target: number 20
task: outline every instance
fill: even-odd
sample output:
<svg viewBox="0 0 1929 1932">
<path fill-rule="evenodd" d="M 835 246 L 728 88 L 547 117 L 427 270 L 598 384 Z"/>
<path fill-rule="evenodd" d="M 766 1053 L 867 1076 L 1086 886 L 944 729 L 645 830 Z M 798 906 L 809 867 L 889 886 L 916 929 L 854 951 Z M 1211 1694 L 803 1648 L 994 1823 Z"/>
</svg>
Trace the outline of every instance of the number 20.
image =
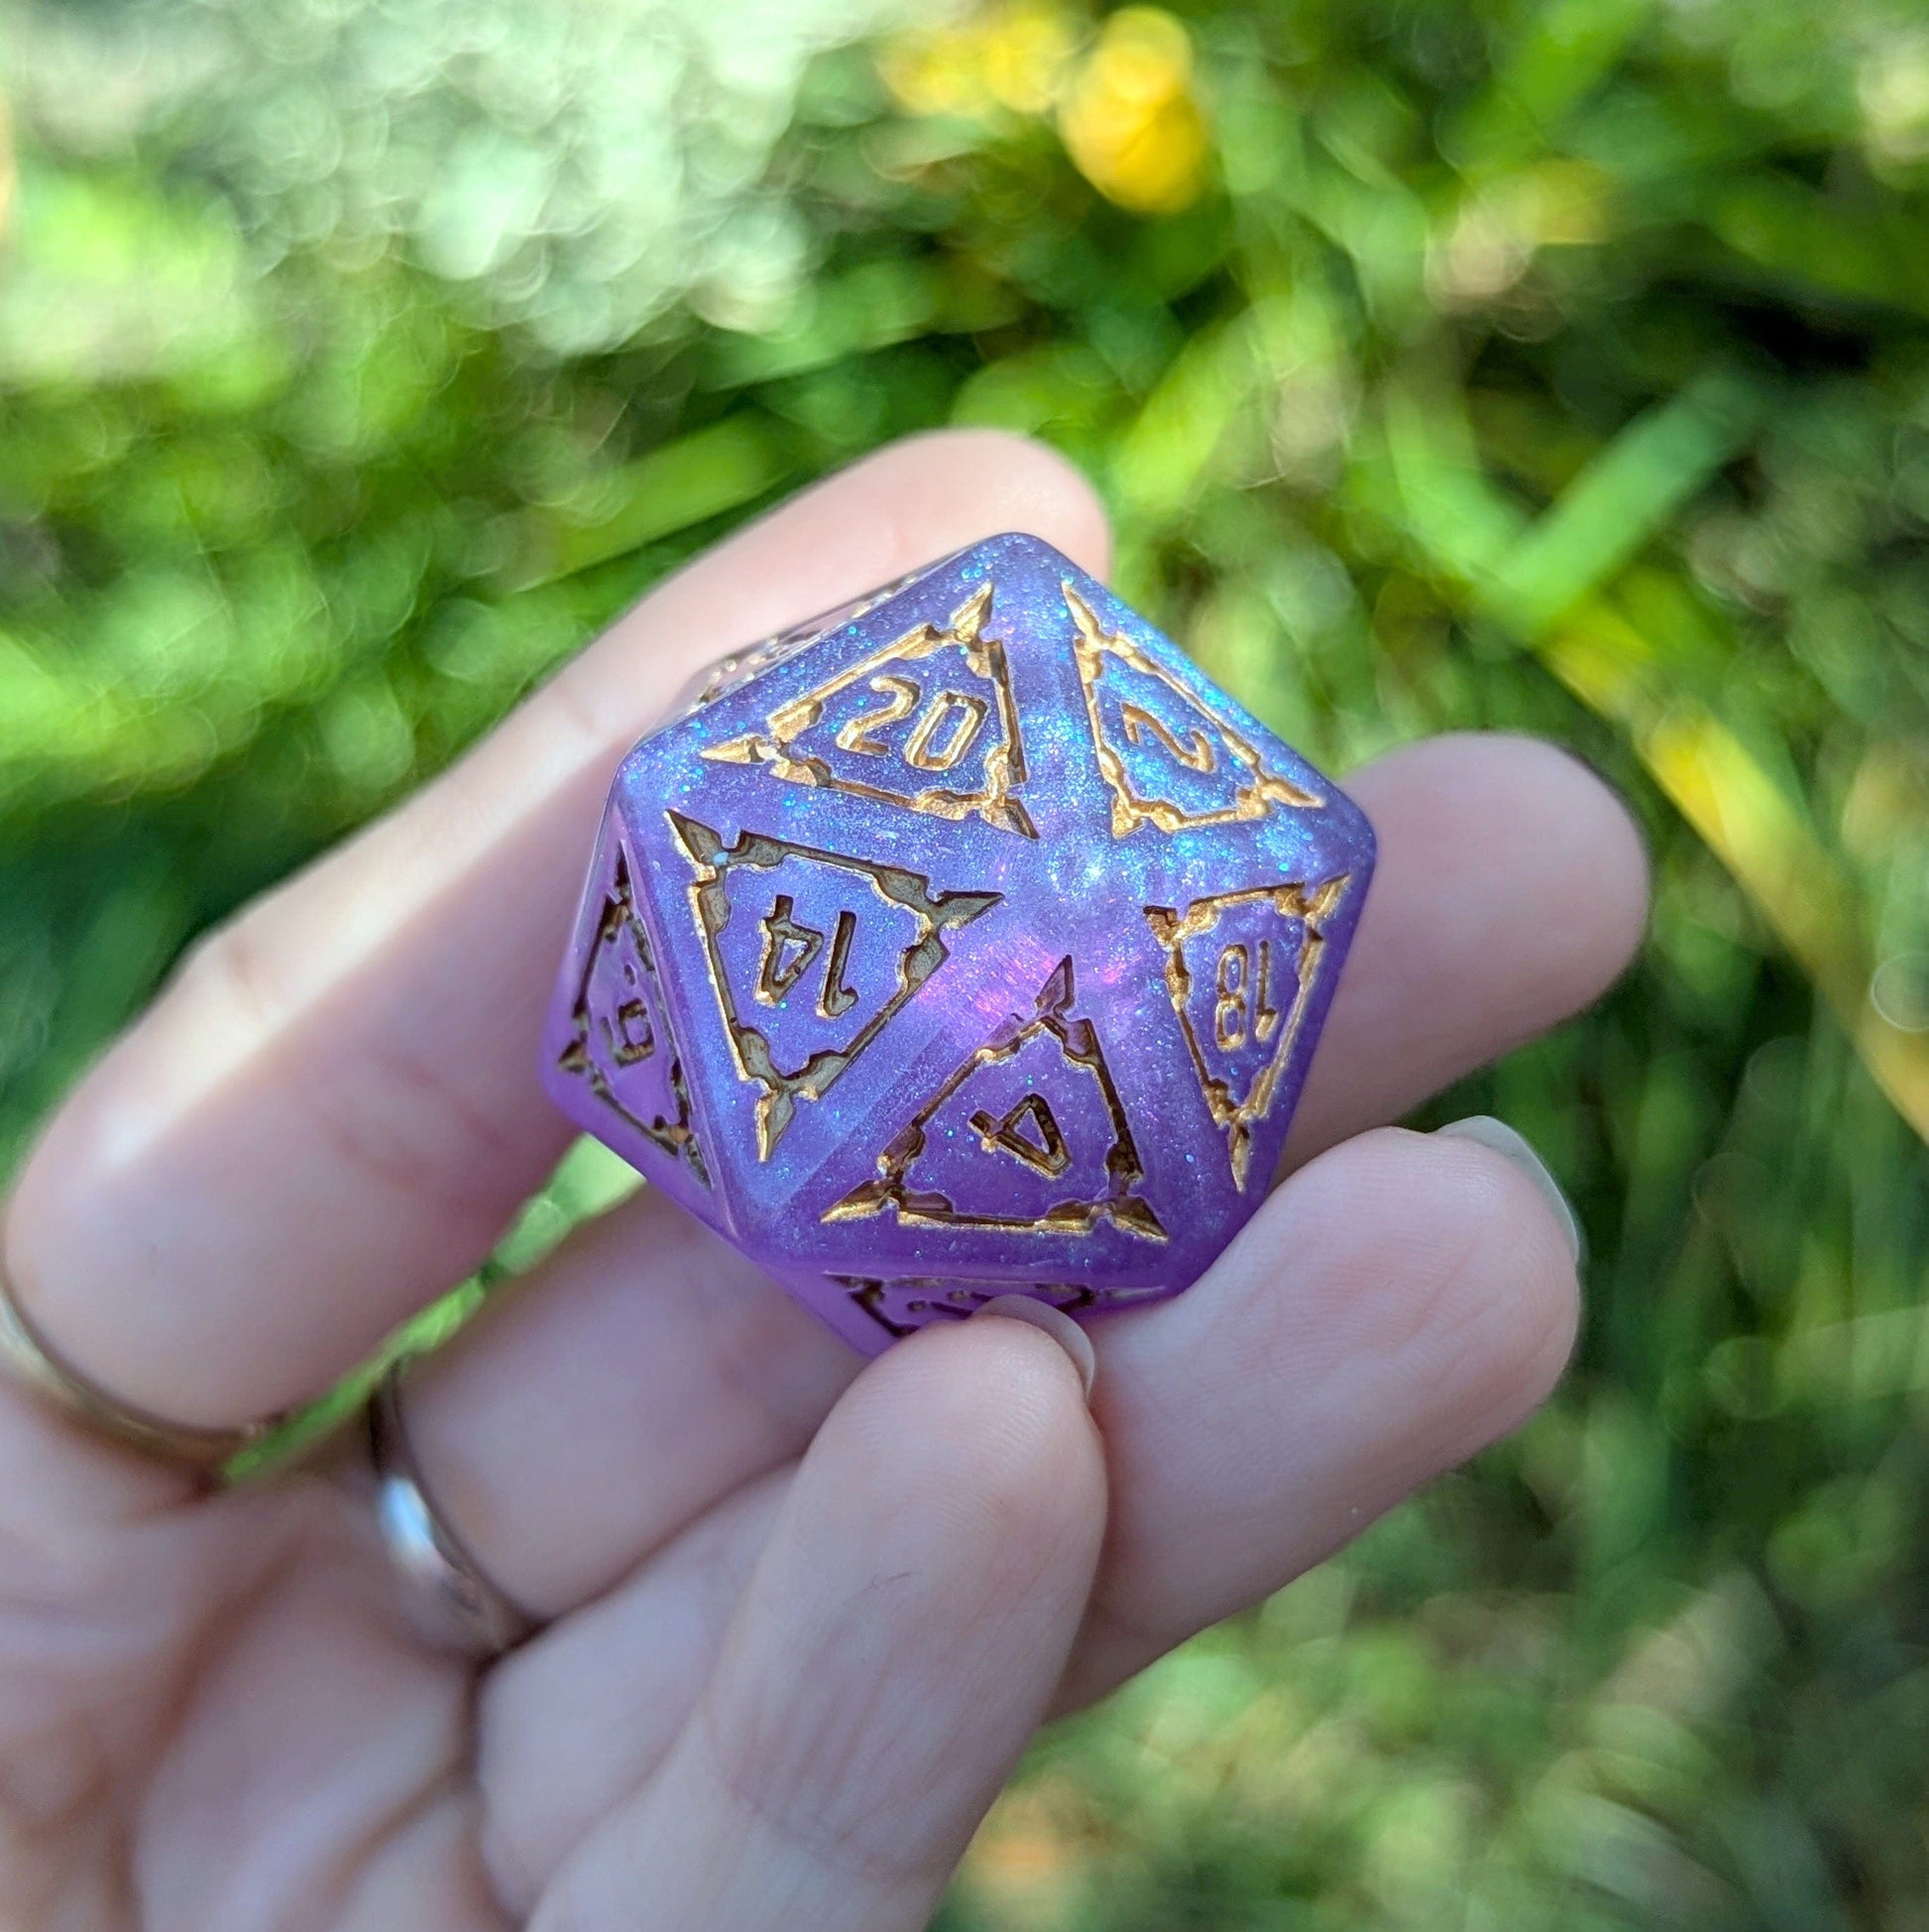
<svg viewBox="0 0 1929 1932">
<path fill-rule="evenodd" d="M 922 770 L 942 772 L 952 769 L 965 756 L 980 732 L 989 707 L 983 699 L 946 689 L 933 696 L 906 739 L 901 754 L 905 761 Z M 894 748 L 873 736 L 876 731 L 907 719 L 918 708 L 923 692 L 917 681 L 890 673 L 871 680 L 871 687 L 885 702 L 849 720 L 837 733 L 836 741 L 842 749 L 866 756 L 890 756 Z"/>
</svg>

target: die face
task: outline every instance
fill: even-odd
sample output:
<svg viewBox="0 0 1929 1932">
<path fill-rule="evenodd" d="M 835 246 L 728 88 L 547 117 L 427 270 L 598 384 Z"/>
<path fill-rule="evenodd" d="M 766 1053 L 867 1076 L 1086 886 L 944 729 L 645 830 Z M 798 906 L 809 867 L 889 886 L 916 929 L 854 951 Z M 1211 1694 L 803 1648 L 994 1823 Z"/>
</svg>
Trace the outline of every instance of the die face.
<svg viewBox="0 0 1929 1932">
<path fill-rule="evenodd" d="M 667 984 L 658 965 L 660 942 L 645 920 L 647 900 L 636 888 L 637 866 L 617 812 L 610 812 L 601 829 L 574 933 L 545 1028 L 540 1061 L 545 1086 L 564 1113 L 711 1224 L 728 1230 L 701 1135 L 697 1105 L 672 1026 Z"/>
<path fill-rule="evenodd" d="M 1165 637 L 1048 545 L 1016 534 L 979 544 L 711 687 L 626 758 L 545 1045 L 545 1078 L 572 1116 L 642 1167 L 864 1350 L 1018 1290 L 1085 1314 L 1177 1293 L 1195 1279 L 1263 1198 L 1369 883 L 1374 844 L 1365 819 L 1337 789 L 1207 681 Z"/>
</svg>

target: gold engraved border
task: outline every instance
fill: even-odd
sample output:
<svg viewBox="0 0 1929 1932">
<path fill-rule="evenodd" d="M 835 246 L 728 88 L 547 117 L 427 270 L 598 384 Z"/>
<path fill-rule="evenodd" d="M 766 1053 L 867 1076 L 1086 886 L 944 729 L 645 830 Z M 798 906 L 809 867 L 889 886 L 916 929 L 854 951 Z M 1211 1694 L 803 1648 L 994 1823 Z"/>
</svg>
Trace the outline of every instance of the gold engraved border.
<svg viewBox="0 0 1929 1932">
<path fill-rule="evenodd" d="M 1075 623 L 1075 650 L 1096 760 L 1111 793 L 1111 830 L 1120 839 L 1147 823 L 1166 833 L 1261 819 L 1273 805 L 1302 809 L 1323 807 L 1324 799 L 1268 770 L 1257 748 L 1221 715 L 1123 633 L 1105 631 L 1096 615 L 1070 580 L 1062 580 L 1062 591 Z M 1141 798 L 1132 788 L 1121 754 L 1105 736 L 1097 685 L 1107 654 L 1165 686 L 1208 719 L 1247 775 L 1230 805 L 1210 812 L 1191 812 L 1167 798 Z"/>
<path fill-rule="evenodd" d="M 594 1096 L 672 1159 L 682 1159 L 705 1188 L 711 1187 L 709 1170 L 692 1123 L 692 1109 L 686 1077 L 670 1031 L 667 1001 L 646 931 L 636 911 L 626 852 L 619 842 L 613 881 L 587 954 L 572 1009 L 572 1035 L 557 1060 L 561 1071 L 585 1079 Z M 588 1052 L 590 1027 L 589 994 L 596 964 L 624 921 L 632 927 L 638 955 L 648 981 L 660 1035 L 657 1048 L 669 1057 L 668 1080 L 677 1108 L 675 1119 L 646 1120 L 624 1107 Z"/>
<path fill-rule="evenodd" d="M 975 815 L 987 824 L 1034 840 L 1038 833 L 1023 803 L 1012 794 L 1027 776 L 1018 716 L 1003 641 L 982 634 L 993 602 L 994 586 L 987 582 L 941 626 L 926 622 L 808 693 L 770 713 L 764 734 L 750 733 L 703 750 L 705 759 L 766 766 L 775 776 L 956 821 Z M 891 663 L 920 660 L 953 643 L 963 646 L 969 669 L 989 683 L 995 694 L 1002 740 L 985 755 L 985 785 L 971 792 L 934 786 L 912 795 L 834 774 L 823 758 L 793 756 L 794 741 L 818 722 L 828 701 Z"/>
<path fill-rule="evenodd" d="M 1111 1309 L 1162 1298 L 1169 1292 L 1163 1286 L 1105 1289 L 1083 1284 L 1032 1283 L 918 1277 L 874 1278 L 835 1275 L 829 1279 L 846 1290 L 851 1300 L 891 1336 L 901 1339 L 915 1332 L 920 1324 L 893 1320 L 885 1310 L 885 1295 L 896 1288 L 928 1291 L 922 1299 L 934 1318 L 964 1318 L 990 1301 L 1006 1295 L 1027 1295 L 1065 1312 L 1074 1314 Z"/>
<path fill-rule="evenodd" d="M 825 1223 L 863 1218 L 893 1209 L 904 1224 L 932 1226 L 969 1226 L 1006 1231 L 1067 1234 L 1089 1234 L 1103 1219 L 1144 1238 L 1163 1242 L 1170 1238 L 1150 1204 L 1131 1191 L 1145 1180 L 1143 1165 L 1092 1021 L 1069 1015 L 1074 997 L 1072 959 L 1064 958 L 1038 996 L 1035 1017 L 1021 1022 L 1015 1017 L 958 1067 L 878 1158 L 878 1177 L 859 1186 L 823 1212 Z M 1062 1201 L 1037 1218 L 966 1214 L 941 1193 L 915 1191 L 907 1183 L 907 1172 L 925 1148 L 927 1126 L 947 1099 L 979 1068 L 1007 1060 L 1040 1033 L 1051 1033 L 1068 1060 L 1086 1068 L 1096 1077 L 1114 1131 L 1107 1159 L 1108 1193 L 1095 1200 Z"/>
<path fill-rule="evenodd" d="M 1351 876 L 1343 873 L 1310 890 L 1301 885 L 1256 888 L 1194 900 L 1183 916 L 1166 907 L 1145 907 L 1145 916 L 1166 952 L 1166 985 L 1212 1118 L 1227 1136 L 1228 1154 L 1235 1185 L 1243 1191 L 1249 1178 L 1253 1127 L 1270 1112 L 1311 995 L 1326 942 L 1323 924 L 1343 898 Z M 1221 915 L 1237 905 L 1270 900 L 1284 916 L 1303 920 L 1305 934 L 1297 958 L 1298 991 L 1271 1060 L 1261 1072 L 1243 1102 L 1234 1103 L 1227 1083 L 1211 1074 L 1189 1012 L 1192 983 L 1184 957 L 1185 940 L 1213 930 Z"/>
<path fill-rule="evenodd" d="M 949 956 L 942 934 L 962 928 L 999 902 L 1001 894 L 982 892 L 934 893 L 929 878 L 898 867 L 795 844 L 744 829 L 730 847 L 715 830 L 672 809 L 667 815 L 673 835 L 697 873 L 689 889 L 693 914 L 738 1077 L 763 1088 L 756 1107 L 758 1158 L 767 1160 L 793 1118 L 798 1099 L 819 1100 Z M 910 909 L 918 923 L 918 937 L 899 959 L 897 989 L 844 1049 L 821 1049 L 795 1074 L 785 1074 L 775 1067 L 766 1037 L 738 1014 L 720 952 L 720 938 L 732 915 L 727 879 L 732 869 L 772 870 L 793 855 L 835 866 L 866 879 L 882 901 Z"/>
</svg>

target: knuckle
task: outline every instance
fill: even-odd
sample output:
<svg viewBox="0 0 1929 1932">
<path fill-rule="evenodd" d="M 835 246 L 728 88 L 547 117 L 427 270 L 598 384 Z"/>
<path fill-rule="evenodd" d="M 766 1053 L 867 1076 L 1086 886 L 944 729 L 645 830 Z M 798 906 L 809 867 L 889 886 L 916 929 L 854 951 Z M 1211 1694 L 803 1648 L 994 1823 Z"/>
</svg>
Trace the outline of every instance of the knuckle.
<svg viewBox="0 0 1929 1932">
<path fill-rule="evenodd" d="M 174 978 L 173 995 L 184 1001 L 234 1013 L 250 1030 L 268 1038 L 282 1026 L 287 1011 L 286 988 L 270 950 L 263 942 L 256 910 L 225 921 L 197 940 L 186 952 Z"/>
</svg>

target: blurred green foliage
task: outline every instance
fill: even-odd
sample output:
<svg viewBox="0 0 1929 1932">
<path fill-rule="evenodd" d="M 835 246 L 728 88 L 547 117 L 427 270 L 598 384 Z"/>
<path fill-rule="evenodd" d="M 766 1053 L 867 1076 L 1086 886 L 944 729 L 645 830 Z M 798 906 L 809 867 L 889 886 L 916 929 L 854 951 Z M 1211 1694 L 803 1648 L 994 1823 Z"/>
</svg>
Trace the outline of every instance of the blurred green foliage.
<svg viewBox="0 0 1929 1932">
<path fill-rule="evenodd" d="M 1579 1364 L 1547 1414 L 1249 1619 L 1209 1635 L 1045 1745 L 988 1825 L 946 1912 L 951 1929 L 1929 1928 L 1929 25 L 1911 0 L 1287 0 L 1094 16 L 1043 0 L 946 16 L 876 0 L 513 5 L 507 0 L 164 0 L 84 7 L 0 0 L 0 65 L 16 168 L 0 274 L 0 1164 L 195 931 L 439 767 L 638 590 L 764 502 L 892 435 L 942 421 L 1007 424 L 1054 440 L 1100 479 L 1122 530 L 1121 584 L 1258 711 L 1324 764 L 1456 725 L 1534 729 L 1570 744 L 1628 788 L 1650 832 L 1658 893 L 1651 946 L 1602 1008 L 1444 1100 L 1503 1113 L 1547 1150 L 1588 1223 L 1590 1311 Z M 579 1172 L 523 1225 L 525 1248 L 607 1186 Z"/>
</svg>

